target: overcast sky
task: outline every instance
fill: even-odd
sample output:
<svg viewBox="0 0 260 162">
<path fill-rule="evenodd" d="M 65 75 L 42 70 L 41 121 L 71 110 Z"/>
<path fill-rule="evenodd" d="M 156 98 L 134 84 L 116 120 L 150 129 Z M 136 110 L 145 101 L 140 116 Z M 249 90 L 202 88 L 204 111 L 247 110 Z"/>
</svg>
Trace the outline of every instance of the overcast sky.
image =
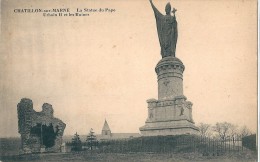
<svg viewBox="0 0 260 162">
<path fill-rule="evenodd" d="M 0 84 L 1 88 L 0 99 L 0 137 L 18 136 L 17 105 L 23 97 L 32 98 L 35 111 L 41 111 L 42 104 L 46 102 L 53 105 L 55 117 L 59 118 L 66 123 L 65 135 L 77 133 L 86 135 L 91 127 L 98 135 L 101 131 L 105 118 L 113 132 L 139 132 L 139 127 L 143 126 L 147 117 L 147 99 L 157 98 L 157 80 L 154 68 L 161 58 L 160 49 L 153 12 L 148 0 L 135 0 L 131 1 L 119 0 L 110 0 L 105 2 L 101 0 L 63 1 L 7 1 L 3 0 L 1 8 L 2 25 L 1 36 L 2 40 L 0 58 Z M 212 124 L 225 121 L 240 125 L 245 125 L 256 132 L 257 122 L 257 5 L 256 0 L 195 0 L 170 0 L 173 7 L 178 8 L 176 13 L 179 34 L 176 55 L 185 64 L 184 79 L 184 94 L 193 104 L 193 117 L 196 124 L 202 122 Z M 14 13 L 14 9 L 22 9 L 24 8 L 35 9 L 70 8 L 71 13 L 76 12 L 76 8 L 109 8 L 116 9 L 115 13 L 92 13 L 88 16 L 82 17 L 45 17 L 40 13 Z M 167 0 L 154 0 L 155 6 L 163 13 Z"/>
</svg>

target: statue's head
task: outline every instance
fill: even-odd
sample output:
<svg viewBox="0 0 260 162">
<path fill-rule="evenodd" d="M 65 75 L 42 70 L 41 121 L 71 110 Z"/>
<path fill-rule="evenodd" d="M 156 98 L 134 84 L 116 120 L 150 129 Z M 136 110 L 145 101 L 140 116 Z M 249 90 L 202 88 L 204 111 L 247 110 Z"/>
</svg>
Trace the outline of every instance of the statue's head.
<svg viewBox="0 0 260 162">
<path fill-rule="evenodd" d="M 165 11 L 167 15 L 169 15 L 171 11 L 171 6 L 169 2 L 166 4 Z"/>
</svg>

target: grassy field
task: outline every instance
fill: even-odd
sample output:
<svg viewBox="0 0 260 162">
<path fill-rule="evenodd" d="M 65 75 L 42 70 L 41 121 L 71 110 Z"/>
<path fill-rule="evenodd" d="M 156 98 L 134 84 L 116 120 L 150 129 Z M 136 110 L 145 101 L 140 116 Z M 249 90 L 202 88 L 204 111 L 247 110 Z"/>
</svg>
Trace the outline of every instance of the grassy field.
<svg viewBox="0 0 260 162">
<path fill-rule="evenodd" d="M 206 161 L 213 162 L 251 162 L 257 161 L 257 153 L 252 151 L 248 151 L 229 153 L 224 154 L 220 156 L 213 156 L 212 154 L 207 156 L 203 156 L 201 152 L 193 152 L 189 153 L 185 152 L 174 152 L 164 153 L 134 152 L 136 153 L 130 152 L 118 153 L 114 152 L 112 153 L 98 152 L 100 153 L 94 152 L 84 151 L 80 152 L 60 153 L 47 153 L 39 154 L 19 155 L 20 139 L 18 138 L 5 138 L 7 139 L 2 138 L 0 141 L 0 161 L 5 162 L 26 162 L 30 161 L 35 162 L 44 162 L 48 161 L 59 162 L 67 161 L 68 162 L 72 161 L 79 162 L 84 162 L 82 161 L 89 162 L 99 161 L 106 162 L 183 162 L 181 161 L 188 162 L 192 162 L 201 161 L 208 162 Z M 158 146 L 157 142 L 155 146 Z"/>
<path fill-rule="evenodd" d="M 48 161 L 59 162 L 63 162 L 63 161 L 67 162 L 71 161 L 76 162 L 81 162 L 85 161 L 90 162 L 98 161 L 107 162 L 183 162 L 194 162 L 198 161 L 221 162 L 252 162 L 257 161 L 256 155 L 248 154 L 244 153 L 222 156 L 203 156 L 199 154 L 194 153 L 170 154 L 162 154 L 140 153 L 129 153 L 125 154 L 113 153 L 97 153 L 83 152 L 78 153 L 59 153 L 39 154 L 23 155 L 2 157 L 0 161 L 7 162 L 16 162 L 14 161 L 25 162 L 29 161 L 36 162 L 43 162 Z"/>
<path fill-rule="evenodd" d="M 19 154 L 20 142 L 21 144 L 20 139 L 21 138 L 0 138 L 0 156 L 16 155 Z"/>
</svg>

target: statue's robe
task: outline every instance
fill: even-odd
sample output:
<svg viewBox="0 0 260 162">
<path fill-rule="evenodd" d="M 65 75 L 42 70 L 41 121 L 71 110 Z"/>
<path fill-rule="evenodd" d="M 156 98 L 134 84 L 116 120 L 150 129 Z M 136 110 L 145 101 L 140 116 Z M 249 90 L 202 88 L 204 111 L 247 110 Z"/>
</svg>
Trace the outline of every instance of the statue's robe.
<svg viewBox="0 0 260 162">
<path fill-rule="evenodd" d="M 162 15 L 153 4 L 151 1 L 151 3 L 155 16 L 156 20 L 157 30 L 159 40 L 161 48 L 161 53 L 162 57 L 172 56 L 176 57 L 175 56 L 176 47 L 178 34 L 177 27 L 177 23 L 175 15 L 174 16 L 168 15 Z"/>
</svg>

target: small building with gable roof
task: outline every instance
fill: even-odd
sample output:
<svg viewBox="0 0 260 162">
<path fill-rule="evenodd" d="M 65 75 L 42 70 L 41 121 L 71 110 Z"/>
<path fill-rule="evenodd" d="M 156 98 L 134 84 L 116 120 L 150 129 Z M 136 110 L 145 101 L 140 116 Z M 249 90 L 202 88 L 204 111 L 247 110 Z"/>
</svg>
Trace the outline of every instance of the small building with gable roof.
<svg viewBox="0 0 260 162">
<path fill-rule="evenodd" d="M 142 136 L 138 133 L 112 133 L 110 128 L 106 119 L 105 120 L 101 133 L 101 134 L 96 136 L 98 140 L 111 140 L 126 139 L 137 137 L 138 137 Z"/>
</svg>

